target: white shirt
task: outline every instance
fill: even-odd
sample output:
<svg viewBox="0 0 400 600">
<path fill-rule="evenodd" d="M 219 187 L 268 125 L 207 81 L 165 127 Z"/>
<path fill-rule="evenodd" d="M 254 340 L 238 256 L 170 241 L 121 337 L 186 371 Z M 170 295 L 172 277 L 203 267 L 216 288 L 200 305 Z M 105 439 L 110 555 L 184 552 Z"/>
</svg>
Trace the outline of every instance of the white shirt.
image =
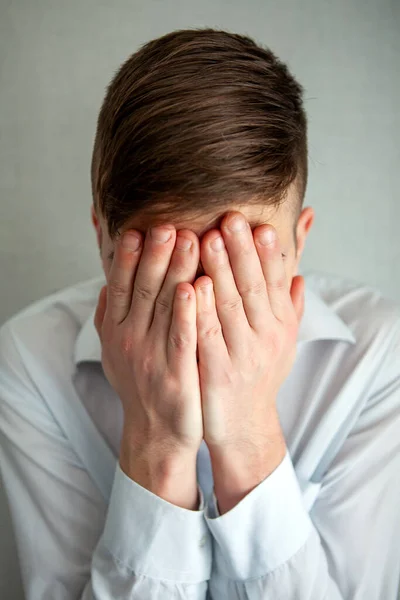
<svg viewBox="0 0 400 600">
<path fill-rule="evenodd" d="M 60 291 L 34 304 L 7 322 L 0 330 L 0 453 L 2 474 L 14 526 L 26 600 L 202 600 L 340 600 L 396 600 L 400 581 L 400 309 L 375 289 L 323 273 L 306 273 L 305 310 L 299 331 L 296 363 L 278 395 L 278 409 L 288 451 L 278 468 L 226 514 L 219 516 L 215 504 L 209 454 L 203 441 L 197 460 L 198 481 L 205 503 L 205 510 L 191 511 L 172 505 L 134 482 L 120 469 L 118 460 L 123 420 L 121 402 L 103 375 L 100 359 L 100 344 L 92 321 L 103 277 Z"/>
</svg>

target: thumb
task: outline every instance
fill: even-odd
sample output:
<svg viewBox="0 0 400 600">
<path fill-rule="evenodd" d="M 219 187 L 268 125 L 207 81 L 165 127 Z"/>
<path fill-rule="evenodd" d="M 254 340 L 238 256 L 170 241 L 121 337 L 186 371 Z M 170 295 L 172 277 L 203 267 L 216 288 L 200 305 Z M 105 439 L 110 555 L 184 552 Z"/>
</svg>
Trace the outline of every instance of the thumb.
<svg viewBox="0 0 400 600">
<path fill-rule="evenodd" d="M 107 304 L 107 286 L 103 286 L 100 291 L 97 305 L 94 318 L 94 324 L 101 342 L 102 340 L 102 326 L 106 310 Z"/>
</svg>

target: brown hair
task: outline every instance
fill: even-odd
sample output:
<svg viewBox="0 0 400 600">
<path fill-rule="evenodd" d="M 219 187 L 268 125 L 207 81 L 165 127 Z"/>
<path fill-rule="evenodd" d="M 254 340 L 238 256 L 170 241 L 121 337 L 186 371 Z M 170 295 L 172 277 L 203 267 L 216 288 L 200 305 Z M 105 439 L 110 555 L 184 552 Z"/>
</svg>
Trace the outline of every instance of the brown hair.
<svg viewBox="0 0 400 600">
<path fill-rule="evenodd" d="M 233 205 L 262 203 L 276 206 L 285 200 L 289 185 L 294 181 L 297 192 L 297 205 L 293 211 L 298 217 L 303 202 L 307 181 L 307 122 L 302 99 L 303 89 L 280 60 L 268 49 L 263 48 L 246 36 L 210 29 L 177 30 L 147 43 L 123 63 L 109 85 L 99 114 L 92 161 L 92 188 L 94 204 L 106 220 L 110 236 L 115 237 L 122 226 L 135 215 L 152 216 L 153 224 L 169 221 L 174 217 L 214 215 Z"/>
</svg>

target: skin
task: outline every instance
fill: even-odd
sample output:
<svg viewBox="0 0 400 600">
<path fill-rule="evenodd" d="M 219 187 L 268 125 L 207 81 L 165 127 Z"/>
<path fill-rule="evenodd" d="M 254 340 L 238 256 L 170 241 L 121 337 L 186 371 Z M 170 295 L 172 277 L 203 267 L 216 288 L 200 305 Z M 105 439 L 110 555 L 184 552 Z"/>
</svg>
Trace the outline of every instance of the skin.
<svg viewBox="0 0 400 600">
<path fill-rule="evenodd" d="M 299 265 L 307 237 L 314 221 L 314 211 L 312 207 L 305 207 L 300 214 L 296 228 L 297 250 L 296 253 L 293 228 L 293 216 L 291 211 L 287 206 L 294 202 L 294 192 L 291 188 L 287 199 L 277 210 L 260 204 L 255 206 L 233 205 L 224 212 L 239 210 L 250 222 L 256 222 L 260 225 L 264 223 L 270 223 L 276 229 L 284 258 L 284 265 L 287 281 L 290 288 L 293 277 L 297 274 Z M 97 215 L 92 204 L 91 211 L 92 224 L 95 230 L 103 268 L 107 281 L 109 276 L 112 260 L 109 255 L 114 251 L 115 241 L 110 238 L 105 220 L 101 215 Z M 209 224 L 206 219 L 186 219 L 173 223 L 177 231 L 182 230 L 182 234 L 187 233 L 192 240 L 191 231 L 200 241 L 206 242 L 215 235 L 222 221 L 222 216 L 214 218 Z M 140 232 L 144 235 L 152 224 L 150 219 L 145 220 L 135 217 L 122 228 L 121 234 L 132 229 Z M 203 264 L 199 262 L 193 280 L 205 274 Z M 252 229 L 254 233 L 256 229 L 253 225 Z"/>
<path fill-rule="evenodd" d="M 293 216 L 289 208 L 295 191 L 289 190 L 288 198 L 278 209 L 262 206 L 231 206 L 213 220 L 187 220 L 166 224 L 172 237 L 165 245 L 155 242 L 147 231 L 153 223 L 136 218 L 127 223 L 117 240 L 110 239 L 104 219 L 91 210 L 107 284 L 100 294 L 95 320 L 103 350 L 102 362 L 107 377 L 121 398 L 125 416 L 119 463 L 127 475 L 163 498 L 184 508 L 195 509 L 197 505 L 196 458 L 199 445 L 204 437 L 210 451 L 215 491 L 221 515 L 231 509 L 279 465 L 285 454 L 285 442 L 276 409 L 276 395 L 294 364 L 298 328 L 304 309 L 304 280 L 297 272 L 306 239 L 314 219 L 313 208 L 303 208 L 296 226 L 297 253 L 294 238 Z M 136 252 L 124 246 L 132 231 L 138 233 L 142 244 Z M 229 226 L 236 216 L 242 219 L 245 228 L 239 232 L 230 231 Z M 259 244 L 261 234 L 270 231 L 276 238 L 265 245 Z M 212 251 L 211 243 L 221 237 L 224 243 L 221 252 Z M 178 248 L 181 237 L 191 241 L 191 248 L 184 252 Z M 178 299 L 177 290 L 187 292 L 188 299 Z"/>
</svg>

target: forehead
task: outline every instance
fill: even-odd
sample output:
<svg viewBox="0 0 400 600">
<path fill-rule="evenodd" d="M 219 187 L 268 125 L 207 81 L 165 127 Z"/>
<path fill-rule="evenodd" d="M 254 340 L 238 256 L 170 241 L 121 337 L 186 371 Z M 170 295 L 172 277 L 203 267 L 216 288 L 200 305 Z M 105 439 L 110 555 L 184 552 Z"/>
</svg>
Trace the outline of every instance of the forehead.
<svg viewBox="0 0 400 600">
<path fill-rule="evenodd" d="M 206 232 L 214 228 L 219 229 L 226 214 L 233 211 L 241 213 L 247 220 L 251 228 L 253 229 L 262 224 L 269 223 L 275 227 L 280 237 L 285 237 L 286 233 L 291 234 L 293 223 L 293 212 L 289 206 L 289 202 L 284 202 L 278 206 L 269 206 L 264 204 L 250 205 L 232 205 L 210 215 L 192 216 L 186 215 L 181 218 L 173 217 L 169 219 L 167 213 L 163 216 L 158 217 L 144 216 L 138 215 L 129 220 L 120 231 L 121 234 L 130 229 L 135 229 L 140 231 L 145 234 L 150 227 L 160 224 L 170 223 L 174 225 L 177 231 L 184 229 L 190 229 L 201 239 Z"/>
</svg>

